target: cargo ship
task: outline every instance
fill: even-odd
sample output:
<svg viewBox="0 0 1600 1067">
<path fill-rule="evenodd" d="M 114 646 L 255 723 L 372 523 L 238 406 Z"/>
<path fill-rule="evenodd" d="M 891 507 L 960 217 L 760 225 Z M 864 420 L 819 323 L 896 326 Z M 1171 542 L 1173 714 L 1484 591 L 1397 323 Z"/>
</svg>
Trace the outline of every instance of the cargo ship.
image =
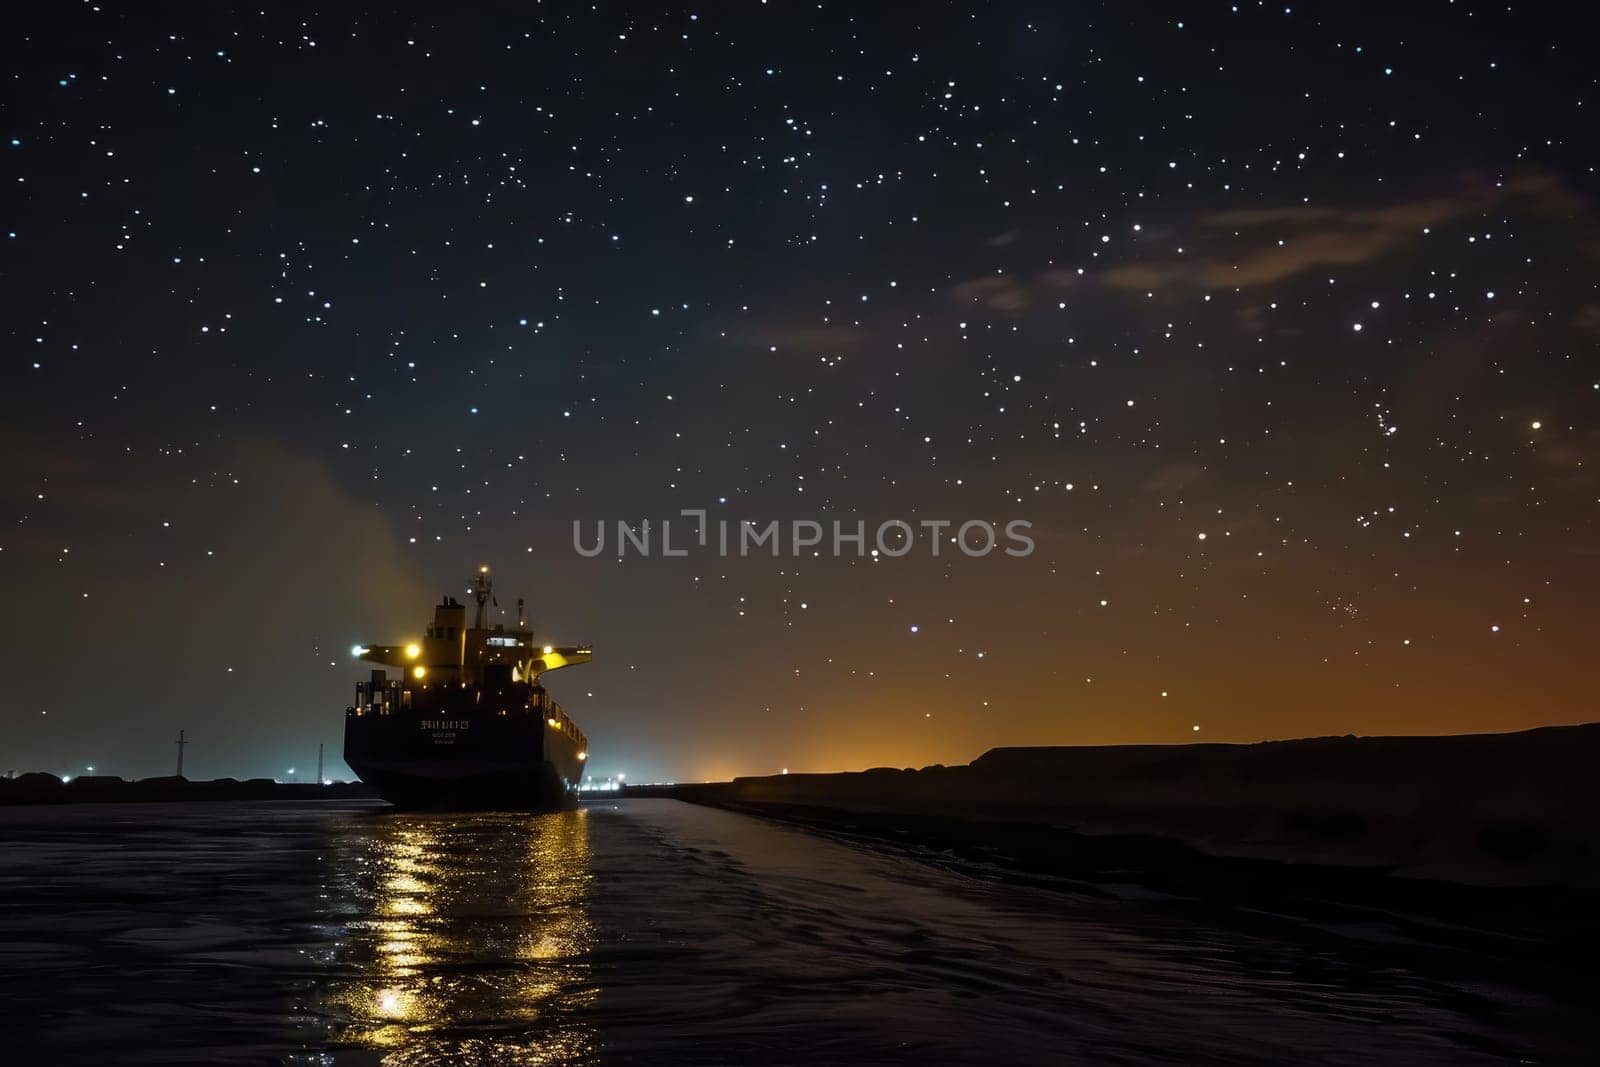
<svg viewBox="0 0 1600 1067">
<path fill-rule="evenodd" d="M 472 627 L 466 626 L 467 607 L 448 594 L 434 609 L 432 624 L 419 637 L 396 645 L 357 645 L 352 651 L 358 660 L 378 665 L 367 679 L 357 683 L 354 703 L 346 709 L 344 759 L 355 773 L 389 802 L 404 808 L 443 810 L 479 809 L 541 811 L 575 807 L 589 748 L 584 734 L 545 689 L 541 679 L 550 671 L 591 661 L 589 646 L 555 646 L 535 639 L 518 599 L 515 627 L 486 624 L 487 607 L 495 601 L 488 567 L 481 567 L 469 590 L 477 609 Z"/>
</svg>

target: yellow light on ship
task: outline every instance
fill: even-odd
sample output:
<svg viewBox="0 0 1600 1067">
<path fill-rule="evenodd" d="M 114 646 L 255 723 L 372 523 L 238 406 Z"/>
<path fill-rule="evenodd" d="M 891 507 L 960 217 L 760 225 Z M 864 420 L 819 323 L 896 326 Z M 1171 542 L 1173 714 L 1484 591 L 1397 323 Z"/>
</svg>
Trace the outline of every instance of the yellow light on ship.
<svg viewBox="0 0 1600 1067">
<path fill-rule="evenodd" d="M 587 758 L 587 751 L 581 751 L 577 754 L 577 758 L 581 761 L 585 761 Z"/>
<path fill-rule="evenodd" d="M 480 573 L 485 574 L 489 573 L 489 567 L 486 565 L 482 565 L 480 568 Z"/>
<path fill-rule="evenodd" d="M 406 657 L 410 659 L 416 659 L 421 653 L 421 646 L 415 643 L 411 643 L 406 646 L 404 650 Z"/>
<path fill-rule="evenodd" d="M 543 647 L 543 654 L 548 655 L 554 652 L 553 646 L 547 645 Z"/>
<path fill-rule="evenodd" d="M 557 719 L 553 718 L 548 718 L 547 722 L 550 727 L 555 728 L 559 727 L 559 723 Z"/>
<path fill-rule="evenodd" d="M 418 665 L 413 668 L 412 674 L 415 678 L 420 679 L 426 675 L 426 669 L 423 665 Z"/>
</svg>

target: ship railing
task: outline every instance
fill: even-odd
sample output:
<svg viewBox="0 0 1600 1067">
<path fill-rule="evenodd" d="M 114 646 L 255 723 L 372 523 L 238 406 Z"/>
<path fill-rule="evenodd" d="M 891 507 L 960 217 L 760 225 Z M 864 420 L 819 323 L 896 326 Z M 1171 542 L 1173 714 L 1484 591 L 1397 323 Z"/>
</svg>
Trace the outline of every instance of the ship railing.
<svg viewBox="0 0 1600 1067">
<path fill-rule="evenodd" d="M 354 703 L 351 710 L 356 715 L 390 715 L 400 711 L 410 710 L 412 706 L 412 691 L 403 680 L 365 681 L 356 683 Z M 533 695 L 534 700 L 530 707 L 546 718 L 550 725 L 571 739 L 582 748 L 587 745 L 584 736 L 562 706 L 541 689 L 536 689 Z"/>
<path fill-rule="evenodd" d="M 357 682 L 354 708 L 357 714 L 389 715 L 401 710 L 409 709 L 411 705 L 411 693 L 401 680 L 383 682 L 369 681 Z"/>
<path fill-rule="evenodd" d="M 536 693 L 537 705 L 549 725 L 571 739 L 582 748 L 585 744 L 584 736 L 559 703 L 542 690 Z"/>
</svg>

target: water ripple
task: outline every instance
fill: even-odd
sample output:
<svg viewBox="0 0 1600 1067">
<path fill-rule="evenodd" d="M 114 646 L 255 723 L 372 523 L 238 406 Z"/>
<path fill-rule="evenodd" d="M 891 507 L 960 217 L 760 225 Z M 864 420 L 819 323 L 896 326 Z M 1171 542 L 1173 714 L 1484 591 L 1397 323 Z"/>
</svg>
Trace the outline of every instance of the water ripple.
<svg viewBox="0 0 1600 1067">
<path fill-rule="evenodd" d="M 1470 970 L 1434 971 L 1397 963 L 1380 930 L 1333 930 L 1278 920 L 1252 928 L 1160 899 L 1043 889 L 733 814 L 664 801 L 628 800 L 558 815 L 406 815 L 364 803 L 157 805 L 16 809 L 0 813 L 8 861 L 0 873 L 0 1020 L 23 1061 L 101 1063 L 108 1048 L 127 1062 L 469 1063 L 1098 1062 L 1456 1062 L 1513 1058 L 1580 1059 L 1585 1051 L 1573 1004 L 1547 993 L 1499 985 Z"/>
</svg>

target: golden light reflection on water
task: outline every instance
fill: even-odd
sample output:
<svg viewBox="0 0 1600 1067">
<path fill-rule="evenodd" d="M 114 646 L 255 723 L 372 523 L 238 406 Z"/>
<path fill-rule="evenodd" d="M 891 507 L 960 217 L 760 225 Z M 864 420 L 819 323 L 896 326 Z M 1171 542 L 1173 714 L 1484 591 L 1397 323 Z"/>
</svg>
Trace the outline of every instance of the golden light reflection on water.
<svg viewBox="0 0 1600 1067">
<path fill-rule="evenodd" d="M 388 1064 L 476 1062 L 517 1064 L 586 1062 L 596 1058 L 595 1036 L 583 1013 L 597 995 L 588 964 L 592 935 L 587 906 L 593 876 L 586 815 L 579 811 L 550 814 L 387 815 L 366 824 L 339 858 L 338 880 L 360 903 L 339 953 L 348 972 L 328 993 L 326 1011 L 335 1022 L 334 1045 L 382 1050 L 381 1062 Z"/>
</svg>

